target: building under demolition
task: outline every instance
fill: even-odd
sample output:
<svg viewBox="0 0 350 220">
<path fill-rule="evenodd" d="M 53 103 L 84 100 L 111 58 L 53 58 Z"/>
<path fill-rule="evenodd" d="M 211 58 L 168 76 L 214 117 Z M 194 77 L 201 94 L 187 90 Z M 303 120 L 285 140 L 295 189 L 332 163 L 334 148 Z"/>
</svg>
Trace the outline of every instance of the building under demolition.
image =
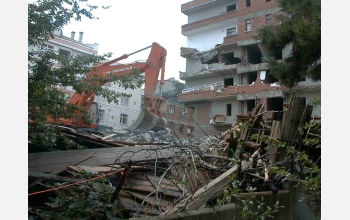
<svg viewBox="0 0 350 220">
<path fill-rule="evenodd" d="M 209 134 L 216 134 L 221 131 L 227 130 L 232 124 L 238 114 L 244 114 L 252 110 L 255 105 L 259 103 L 265 104 L 265 110 L 270 111 L 264 115 L 264 119 L 268 118 L 271 111 L 282 111 L 284 103 L 289 103 L 291 96 L 296 95 L 306 98 L 306 104 L 310 103 L 314 97 L 320 97 L 320 82 L 313 82 L 307 78 L 292 89 L 288 89 L 280 85 L 277 79 L 270 73 L 267 63 L 262 62 L 262 57 L 269 53 L 253 36 L 254 31 L 264 26 L 279 25 L 279 21 L 275 16 L 279 14 L 279 8 L 276 0 L 257 0 L 253 1 L 247 0 L 195 0 L 182 4 L 181 11 L 188 16 L 188 24 L 182 25 L 182 34 L 187 37 L 187 47 L 181 48 L 181 56 L 186 58 L 186 72 L 180 72 L 180 79 L 186 81 L 185 88 L 179 96 L 179 101 L 187 108 L 193 109 L 196 120 L 204 131 Z M 291 47 L 282 50 L 273 52 L 276 59 L 283 59 L 287 57 Z M 314 107 L 312 115 L 320 116 L 320 107 Z M 204 135 L 200 128 L 195 126 L 194 135 Z"/>
</svg>

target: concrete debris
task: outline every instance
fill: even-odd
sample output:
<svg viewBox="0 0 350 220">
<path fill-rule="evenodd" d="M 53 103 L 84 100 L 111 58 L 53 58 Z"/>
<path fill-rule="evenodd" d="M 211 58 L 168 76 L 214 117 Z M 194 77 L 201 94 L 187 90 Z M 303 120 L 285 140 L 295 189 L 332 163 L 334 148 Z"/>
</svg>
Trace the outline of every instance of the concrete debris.
<svg viewBox="0 0 350 220">
<path fill-rule="evenodd" d="M 101 137 L 97 134 L 87 136 L 90 144 L 97 143 L 110 146 L 115 143 L 129 146 L 110 149 L 90 149 L 78 151 L 50 152 L 29 155 L 29 179 L 33 179 L 29 192 L 29 204 L 36 207 L 39 203 L 34 195 L 40 194 L 45 195 L 41 185 L 36 184 L 39 180 L 45 183 L 46 181 L 69 182 L 73 184 L 81 184 L 83 179 L 92 179 L 109 176 L 110 189 L 114 190 L 110 201 L 118 200 L 125 210 L 125 217 L 129 218 L 144 217 L 151 215 L 166 215 L 184 211 L 191 211 L 211 207 L 216 201 L 224 199 L 224 192 L 232 183 L 232 174 L 239 183 L 239 189 L 246 194 L 252 188 L 257 189 L 258 193 L 269 193 L 275 196 L 288 188 L 284 181 L 289 174 L 284 175 L 270 171 L 270 166 L 283 166 L 288 170 L 292 169 L 302 179 L 302 167 L 292 154 L 277 148 L 273 142 L 264 142 L 261 138 L 266 138 L 301 145 L 298 141 L 311 135 L 321 140 L 321 135 L 315 130 L 305 130 L 305 124 L 310 123 L 312 110 L 310 106 L 304 106 L 304 100 L 300 97 L 293 97 L 286 111 L 274 112 L 270 121 L 264 121 L 262 116 L 266 113 L 265 104 L 257 104 L 250 112 L 236 116 L 237 122 L 229 129 L 221 133 L 220 137 L 204 135 L 197 139 L 190 138 L 179 139 L 171 128 L 158 131 L 134 131 L 123 134 L 107 135 Z M 91 186 L 97 190 L 107 186 L 95 180 Z M 68 199 L 71 191 L 67 189 L 61 189 Z M 47 170 L 55 165 L 59 164 L 59 169 Z M 65 134 L 74 135 L 68 129 Z M 38 164 L 42 165 L 42 170 L 38 170 Z M 82 140 L 84 136 L 73 136 L 78 137 Z M 62 160 L 67 162 L 63 167 Z M 51 171 L 50 175 L 43 173 Z M 257 135 L 257 139 L 252 138 Z"/>
</svg>

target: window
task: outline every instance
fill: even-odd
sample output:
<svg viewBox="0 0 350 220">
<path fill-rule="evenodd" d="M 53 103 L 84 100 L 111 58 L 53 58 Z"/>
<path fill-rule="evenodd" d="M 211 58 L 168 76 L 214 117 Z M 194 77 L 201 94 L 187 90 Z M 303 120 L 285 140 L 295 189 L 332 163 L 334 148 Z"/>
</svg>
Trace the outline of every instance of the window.
<svg viewBox="0 0 350 220">
<path fill-rule="evenodd" d="M 233 86 L 234 84 L 234 79 L 232 78 L 225 78 L 224 81 L 224 88 L 229 86 Z"/>
<path fill-rule="evenodd" d="M 272 24 L 272 18 L 271 14 L 267 14 L 269 15 L 266 15 L 266 26 L 271 26 Z"/>
<path fill-rule="evenodd" d="M 231 116 L 232 114 L 232 104 L 227 104 L 226 109 L 227 110 L 226 114 L 227 116 Z"/>
<path fill-rule="evenodd" d="M 55 48 L 53 46 L 49 45 L 43 43 L 42 46 L 43 48 L 47 48 L 51 49 Z"/>
<path fill-rule="evenodd" d="M 105 119 L 105 110 L 100 109 L 98 115 L 99 122 L 100 121 L 104 121 Z"/>
<path fill-rule="evenodd" d="M 246 0 L 246 7 L 250 7 L 251 5 L 251 0 Z"/>
<path fill-rule="evenodd" d="M 129 97 L 125 97 L 123 96 L 121 100 L 121 104 L 123 105 L 127 105 L 128 106 L 129 101 Z"/>
<path fill-rule="evenodd" d="M 185 131 L 184 126 L 185 125 L 180 124 L 179 127 L 179 131 L 180 133 L 184 133 L 184 129 Z"/>
<path fill-rule="evenodd" d="M 236 9 L 236 4 L 232 4 L 232 5 L 227 6 L 227 8 L 226 12 L 235 11 Z"/>
<path fill-rule="evenodd" d="M 126 114 L 122 114 L 124 113 L 120 114 L 120 124 L 126 125 L 128 121 L 128 115 Z"/>
<path fill-rule="evenodd" d="M 174 105 L 170 105 L 169 108 L 169 114 L 174 114 L 175 112 L 175 106 Z"/>
<path fill-rule="evenodd" d="M 186 115 L 186 111 L 185 108 L 181 108 L 180 116 L 183 117 L 187 116 Z"/>
<path fill-rule="evenodd" d="M 270 0 L 266 0 L 266 2 L 272 1 Z"/>
<path fill-rule="evenodd" d="M 60 49 L 59 50 L 59 55 L 62 56 L 69 57 L 70 56 L 71 52 L 66 50 Z"/>
<path fill-rule="evenodd" d="M 247 19 L 249 20 L 246 20 L 246 31 L 251 31 L 251 19 Z"/>
<path fill-rule="evenodd" d="M 174 129 L 174 123 L 173 122 L 169 122 L 169 127 L 173 129 Z"/>
<path fill-rule="evenodd" d="M 237 34 L 236 27 L 228 29 L 227 30 L 227 36 L 236 35 Z"/>
</svg>

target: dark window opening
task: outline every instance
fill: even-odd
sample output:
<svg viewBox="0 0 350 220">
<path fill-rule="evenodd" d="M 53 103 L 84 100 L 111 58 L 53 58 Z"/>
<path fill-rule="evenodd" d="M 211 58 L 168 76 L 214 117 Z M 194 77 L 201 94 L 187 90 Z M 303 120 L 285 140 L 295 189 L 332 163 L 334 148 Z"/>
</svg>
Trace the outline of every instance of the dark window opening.
<svg viewBox="0 0 350 220">
<path fill-rule="evenodd" d="M 267 98 L 267 110 L 270 111 L 283 111 L 283 98 L 278 97 L 276 98 Z"/>
<path fill-rule="evenodd" d="M 255 106 L 255 100 L 254 99 L 252 100 L 247 100 L 247 112 L 251 112 Z"/>
<path fill-rule="evenodd" d="M 234 84 L 234 79 L 232 78 L 228 78 L 224 79 L 224 87 L 231 86 L 235 85 Z"/>
<path fill-rule="evenodd" d="M 236 10 L 236 4 L 232 4 L 232 5 L 227 6 L 227 12 L 234 11 Z"/>
<path fill-rule="evenodd" d="M 225 64 L 225 65 L 236 64 L 241 63 L 241 59 L 239 57 L 235 57 L 234 54 L 235 53 L 228 53 L 226 54 L 221 54 L 221 58 L 222 57 Z"/>
<path fill-rule="evenodd" d="M 251 5 L 251 0 L 246 0 L 246 7 L 250 7 Z"/>
<path fill-rule="evenodd" d="M 59 49 L 59 55 L 62 56 L 69 57 L 71 53 L 69 51 L 61 49 Z"/>
<path fill-rule="evenodd" d="M 265 75 L 265 79 L 262 81 L 265 83 L 273 83 L 278 82 L 278 79 L 273 76 L 268 70 L 267 73 Z"/>
<path fill-rule="evenodd" d="M 204 63 L 203 57 L 201 60 L 203 65 L 204 64 L 208 64 L 219 63 L 219 60 L 217 55 L 216 54 L 213 58 L 205 62 Z"/>
<path fill-rule="evenodd" d="M 226 107 L 226 114 L 227 116 L 231 116 L 232 114 L 232 105 L 231 104 L 227 104 Z"/>
<path fill-rule="evenodd" d="M 174 123 L 173 122 L 169 122 L 168 125 L 170 128 L 174 129 Z"/>
<path fill-rule="evenodd" d="M 272 1 L 270 0 L 266 0 L 266 2 Z"/>
<path fill-rule="evenodd" d="M 266 26 L 271 26 L 272 24 L 272 15 L 271 14 L 267 14 L 266 17 Z"/>
<path fill-rule="evenodd" d="M 258 44 L 253 44 L 255 45 L 247 46 L 248 59 L 248 63 L 252 64 L 256 64 L 261 63 L 262 54 L 258 46 Z"/>
<path fill-rule="evenodd" d="M 179 127 L 179 131 L 180 133 L 184 133 L 185 127 L 184 129 L 184 125 L 180 124 Z"/>
<path fill-rule="evenodd" d="M 278 60 L 282 60 L 282 49 L 277 49 L 273 51 L 273 56 Z"/>
<path fill-rule="evenodd" d="M 256 81 L 257 77 L 257 72 L 249 72 L 248 75 L 248 83 L 249 85 Z"/>
</svg>

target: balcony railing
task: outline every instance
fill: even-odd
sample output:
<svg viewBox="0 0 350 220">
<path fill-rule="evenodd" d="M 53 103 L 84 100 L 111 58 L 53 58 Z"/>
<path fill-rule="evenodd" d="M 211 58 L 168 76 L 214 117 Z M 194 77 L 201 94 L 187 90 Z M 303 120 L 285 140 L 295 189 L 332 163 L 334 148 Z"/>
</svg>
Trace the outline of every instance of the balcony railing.
<svg viewBox="0 0 350 220">
<path fill-rule="evenodd" d="M 218 87 L 223 87 L 224 83 L 221 81 L 222 82 L 218 82 L 211 84 L 204 85 L 190 88 L 186 89 L 184 89 L 183 88 L 182 93 L 194 92 L 195 91 L 208 90 L 212 89 L 216 90 L 217 89 L 222 89 Z"/>
</svg>

